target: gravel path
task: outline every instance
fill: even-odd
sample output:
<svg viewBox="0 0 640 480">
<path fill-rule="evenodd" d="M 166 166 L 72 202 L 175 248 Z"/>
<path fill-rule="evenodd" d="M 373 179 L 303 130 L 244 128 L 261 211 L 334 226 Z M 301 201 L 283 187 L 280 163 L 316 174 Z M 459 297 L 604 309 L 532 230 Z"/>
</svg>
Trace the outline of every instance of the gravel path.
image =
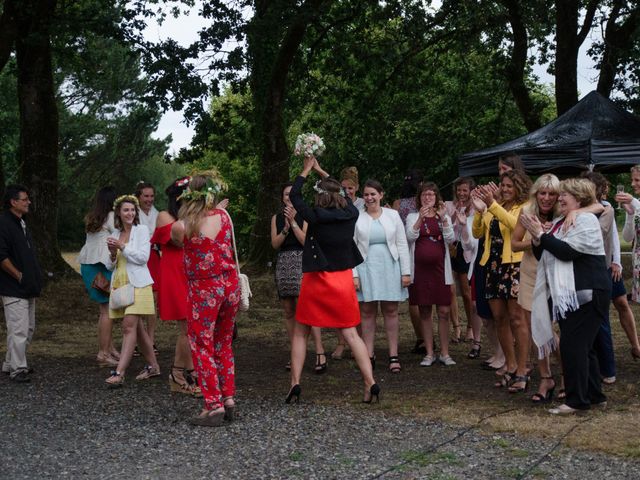
<svg viewBox="0 0 640 480">
<path fill-rule="evenodd" d="M 464 479 L 542 478 L 569 479 L 639 478 L 640 462 L 556 447 L 555 442 L 521 438 L 506 434 L 485 434 L 476 428 L 466 428 L 386 414 L 383 404 L 370 406 L 358 405 L 334 407 L 315 404 L 303 394 L 301 404 L 287 406 L 278 398 L 263 398 L 249 387 L 240 385 L 238 396 L 241 419 L 225 428 L 208 429 L 188 426 L 184 421 L 200 410 L 200 401 L 179 394 L 169 395 L 166 380 L 133 381 L 134 367 L 130 367 L 128 382 L 122 390 L 108 391 L 101 386 L 107 370 L 99 370 L 88 360 L 56 360 L 55 366 L 39 357 L 33 363 L 36 370 L 31 384 L 15 385 L 4 376 L 0 380 L 0 466 L 0 477 L 10 479 L 35 478 L 197 478 L 414 479 Z"/>
</svg>

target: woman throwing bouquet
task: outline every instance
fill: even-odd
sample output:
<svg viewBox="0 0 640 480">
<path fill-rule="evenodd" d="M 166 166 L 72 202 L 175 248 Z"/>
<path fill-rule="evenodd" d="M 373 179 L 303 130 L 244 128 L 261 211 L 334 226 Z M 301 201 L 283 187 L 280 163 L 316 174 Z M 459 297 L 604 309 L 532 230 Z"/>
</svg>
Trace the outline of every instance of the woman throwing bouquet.
<svg viewBox="0 0 640 480">
<path fill-rule="evenodd" d="M 344 196 L 339 182 L 322 170 L 314 156 L 305 154 L 301 174 L 295 179 L 290 195 L 291 202 L 308 226 L 302 261 L 303 275 L 292 340 L 291 371 L 291 388 L 284 402 L 289 403 L 294 399 L 298 400 L 301 392 L 300 377 L 306 354 L 307 337 L 312 326 L 340 329 L 354 356 L 363 378 L 365 386 L 363 402 L 370 403 L 374 397 L 378 399 L 380 388 L 375 382 L 366 346 L 355 329 L 360 322 L 358 303 L 352 277 L 352 268 L 362 262 L 362 257 L 353 240 L 354 230 L 359 214 L 358 209 Z M 322 178 L 313 186 L 316 193 L 313 207 L 308 206 L 303 199 L 301 191 L 307 177 L 314 169 Z"/>
</svg>

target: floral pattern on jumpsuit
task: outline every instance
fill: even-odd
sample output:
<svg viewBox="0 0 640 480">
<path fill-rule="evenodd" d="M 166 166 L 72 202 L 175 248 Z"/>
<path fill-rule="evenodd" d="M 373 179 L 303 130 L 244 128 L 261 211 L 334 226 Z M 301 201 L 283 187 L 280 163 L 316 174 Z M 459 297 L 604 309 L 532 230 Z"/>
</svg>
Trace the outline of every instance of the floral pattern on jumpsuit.
<svg viewBox="0 0 640 480">
<path fill-rule="evenodd" d="M 234 359 L 232 348 L 232 340 L 235 317 L 239 308 L 240 292 L 232 244 L 232 232 L 227 212 L 215 208 L 207 215 L 220 215 L 221 227 L 215 240 L 200 235 L 184 240 L 184 262 L 188 285 L 188 300 L 189 306 L 187 324 L 193 362 L 204 398 L 206 409 L 213 410 L 223 406 L 222 399 L 235 395 L 235 382 Z"/>
</svg>

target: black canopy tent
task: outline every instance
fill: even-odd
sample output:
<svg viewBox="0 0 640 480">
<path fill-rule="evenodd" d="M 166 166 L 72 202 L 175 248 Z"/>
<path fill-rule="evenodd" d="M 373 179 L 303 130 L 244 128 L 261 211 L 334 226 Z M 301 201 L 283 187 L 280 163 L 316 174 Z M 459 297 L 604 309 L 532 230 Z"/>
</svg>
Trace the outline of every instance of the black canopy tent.
<svg viewBox="0 0 640 480">
<path fill-rule="evenodd" d="M 464 176 L 473 176 L 496 175 L 498 158 L 508 152 L 514 152 L 521 156 L 528 173 L 554 172 L 559 173 L 573 173 L 590 168 L 610 173 L 628 172 L 631 165 L 640 164 L 640 118 L 628 112 L 593 90 L 576 104 L 573 108 L 540 129 L 500 145 L 462 155 L 459 159 L 459 175 Z"/>
</svg>

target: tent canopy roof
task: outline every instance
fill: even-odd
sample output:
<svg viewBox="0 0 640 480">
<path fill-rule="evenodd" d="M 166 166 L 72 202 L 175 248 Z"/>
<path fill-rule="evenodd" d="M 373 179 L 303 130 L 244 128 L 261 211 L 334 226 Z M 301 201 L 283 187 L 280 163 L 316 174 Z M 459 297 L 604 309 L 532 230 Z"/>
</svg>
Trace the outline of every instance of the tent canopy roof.
<svg viewBox="0 0 640 480">
<path fill-rule="evenodd" d="M 459 171 L 461 176 L 473 176 L 496 175 L 498 158 L 510 152 L 514 152 L 520 155 L 528 173 L 554 172 L 559 173 L 574 173 L 587 168 L 592 163 L 597 170 L 611 172 L 628 172 L 630 165 L 640 164 L 640 119 L 593 90 L 568 111 L 540 129 L 500 145 L 462 155 L 459 160 Z"/>
</svg>

